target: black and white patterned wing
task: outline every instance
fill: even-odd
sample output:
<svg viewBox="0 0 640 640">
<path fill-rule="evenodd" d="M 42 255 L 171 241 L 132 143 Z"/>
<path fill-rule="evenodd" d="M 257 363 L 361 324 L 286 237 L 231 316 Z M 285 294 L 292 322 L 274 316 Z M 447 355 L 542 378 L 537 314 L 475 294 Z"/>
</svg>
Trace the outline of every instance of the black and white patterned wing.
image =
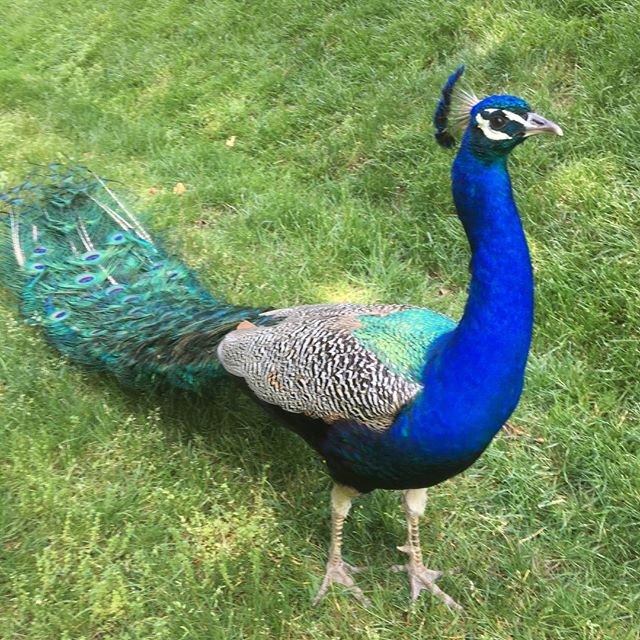
<svg viewBox="0 0 640 640">
<path fill-rule="evenodd" d="M 341 419 L 357 420 L 373 428 L 383 429 L 389 426 L 400 409 L 420 392 L 422 386 L 403 375 L 390 370 L 375 353 L 364 346 L 352 334 L 360 325 L 359 315 L 382 316 L 412 307 L 397 305 L 311 305 L 303 307 L 277 310 L 262 315 L 273 317 L 276 322 L 273 326 L 239 328 L 226 336 L 217 351 L 223 366 L 230 374 L 242 378 L 259 399 L 289 411 L 332 422 Z"/>
</svg>

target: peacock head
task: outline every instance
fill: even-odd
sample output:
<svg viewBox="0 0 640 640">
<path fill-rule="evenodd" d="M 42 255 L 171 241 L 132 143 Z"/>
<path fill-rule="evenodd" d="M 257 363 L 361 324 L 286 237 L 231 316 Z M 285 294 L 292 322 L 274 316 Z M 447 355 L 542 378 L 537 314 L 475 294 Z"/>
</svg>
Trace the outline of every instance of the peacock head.
<svg viewBox="0 0 640 640">
<path fill-rule="evenodd" d="M 465 128 L 463 143 L 469 146 L 476 156 L 487 159 L 506 157 L 510 151 L 529 137 L 543 133 L 550 133 L 563 136 L 562 129 L 556 124 L 532 111 L 527 103 L 519 97 L 507 95 L 493 95 L 480 100 L 473 94 L 458 89 L 455 103 L 452 108 L 452 100 L 456 84 L 465 69 L 462 65 L 449 78 L 442 91 L 442 95 L 434 116 L 435 136 L 440 145 L 449 148 L 456 143 L 451 131 L 457 127 Z"/>
</svg>

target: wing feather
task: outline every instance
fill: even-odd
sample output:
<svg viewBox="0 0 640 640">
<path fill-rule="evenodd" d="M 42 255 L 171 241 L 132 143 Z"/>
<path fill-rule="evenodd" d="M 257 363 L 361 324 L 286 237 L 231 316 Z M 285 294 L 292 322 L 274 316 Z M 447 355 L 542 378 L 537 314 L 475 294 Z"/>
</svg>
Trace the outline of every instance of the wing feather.
<svg viewBox="0 0 640 640">
<path fill-rule="evenodd" d="M 373 318 L 383 322 L 389 317 L 389 327 L 398 324 L 394 318 L 408 312 L 433 313 L 406 305 L 310 305 L 305 307 L 275 310 L 262 314 L 277 321 L 273 326 L 241 328 L 227 335 L 219 347 L 218 354 L 224 368 L 230 373 L 243 379 L 258 398 L 294 413 L 300 413 L 329 422 L 341 419 L 356 420 L 376 429 L 383 429 L 391 425 L 397 413 L 422 390 L 418 377 L 407 374 L 407 368 L 395 367 L 383 347 L 400 352 L 403 345 L 393 343 L 393 331 L 386 331 L 382 351 L 379 344 L 358 337 L 359 333 L 368 331 L 367 320 Z M 406 325 L 398 334 L 398 340 L 407 340 Z M 416 340 L 424 340 L 424 334 L 416 331 Z"/>
</svg>

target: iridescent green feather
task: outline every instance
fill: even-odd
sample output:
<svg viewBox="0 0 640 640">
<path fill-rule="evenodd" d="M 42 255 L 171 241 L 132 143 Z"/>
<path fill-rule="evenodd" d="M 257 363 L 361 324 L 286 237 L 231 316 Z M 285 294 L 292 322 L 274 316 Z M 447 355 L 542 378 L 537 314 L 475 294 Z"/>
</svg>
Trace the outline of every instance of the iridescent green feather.
<svg viewBox="0 0 640 640">
<path fill-rule="evenodd" d="M 353 336 L 366 348 L 375 354 L 393 372 L 402 375 L 413 382 L 420 382 L 422 369 L 427 359 L 428 352 L 436 339 L 454 329 L 457 325 L 452 319 L 427 309 L 407 309 L 383 316 L 369 315 L 358 316 L 362 327 L 353 331 Z"/>
<path fill-rule="evenodd" d="M 49 165 L 31 176 L 23 184 L 0 196 L 0 203 L 8 210 L 0 244 L 0 278 L 18 296 L 23 314 L 29 323 L 41 326 L 52 344 L 71 359 L 103 371 L 109 371 L 128 384 L 147 387 L 165 383 L 192 390 L 200 389 L 224 372 L 216 357 L 216 348 L 222 337 L 244 319 L 259 323 L 258 315 L 262 310 L 226 304 L 210 295 L 199 283 L 195 275 L 161 249 L 105 182 L 86 169 Z"/>
</svg>

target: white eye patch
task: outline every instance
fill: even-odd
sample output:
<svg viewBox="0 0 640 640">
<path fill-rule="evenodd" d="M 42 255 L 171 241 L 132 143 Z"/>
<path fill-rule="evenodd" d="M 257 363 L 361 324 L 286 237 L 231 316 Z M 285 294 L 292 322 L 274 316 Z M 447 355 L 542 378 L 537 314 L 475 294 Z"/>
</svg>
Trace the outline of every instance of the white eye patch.
<svg viewBox="0 0 640 640">
<path fill-rule="evenodd" d="M 481 113 L 478 113 L 475 118 L 477 124 L 487 138 L 495 141 L 504 140 L 509 140 L 513 137 L 502 131 L 493 130 L 490 125 L 490 120 L 482 117 Z M 526 126 L 526 120 L 517 114 L 513 112 L 503 109 L 501 109 L 502 114 L 508 119 L 524 126 Z M 484 110 L 485 112 L 492 113 L 500 109 L 494 108 L 489 108 Z"/>
</svg>

